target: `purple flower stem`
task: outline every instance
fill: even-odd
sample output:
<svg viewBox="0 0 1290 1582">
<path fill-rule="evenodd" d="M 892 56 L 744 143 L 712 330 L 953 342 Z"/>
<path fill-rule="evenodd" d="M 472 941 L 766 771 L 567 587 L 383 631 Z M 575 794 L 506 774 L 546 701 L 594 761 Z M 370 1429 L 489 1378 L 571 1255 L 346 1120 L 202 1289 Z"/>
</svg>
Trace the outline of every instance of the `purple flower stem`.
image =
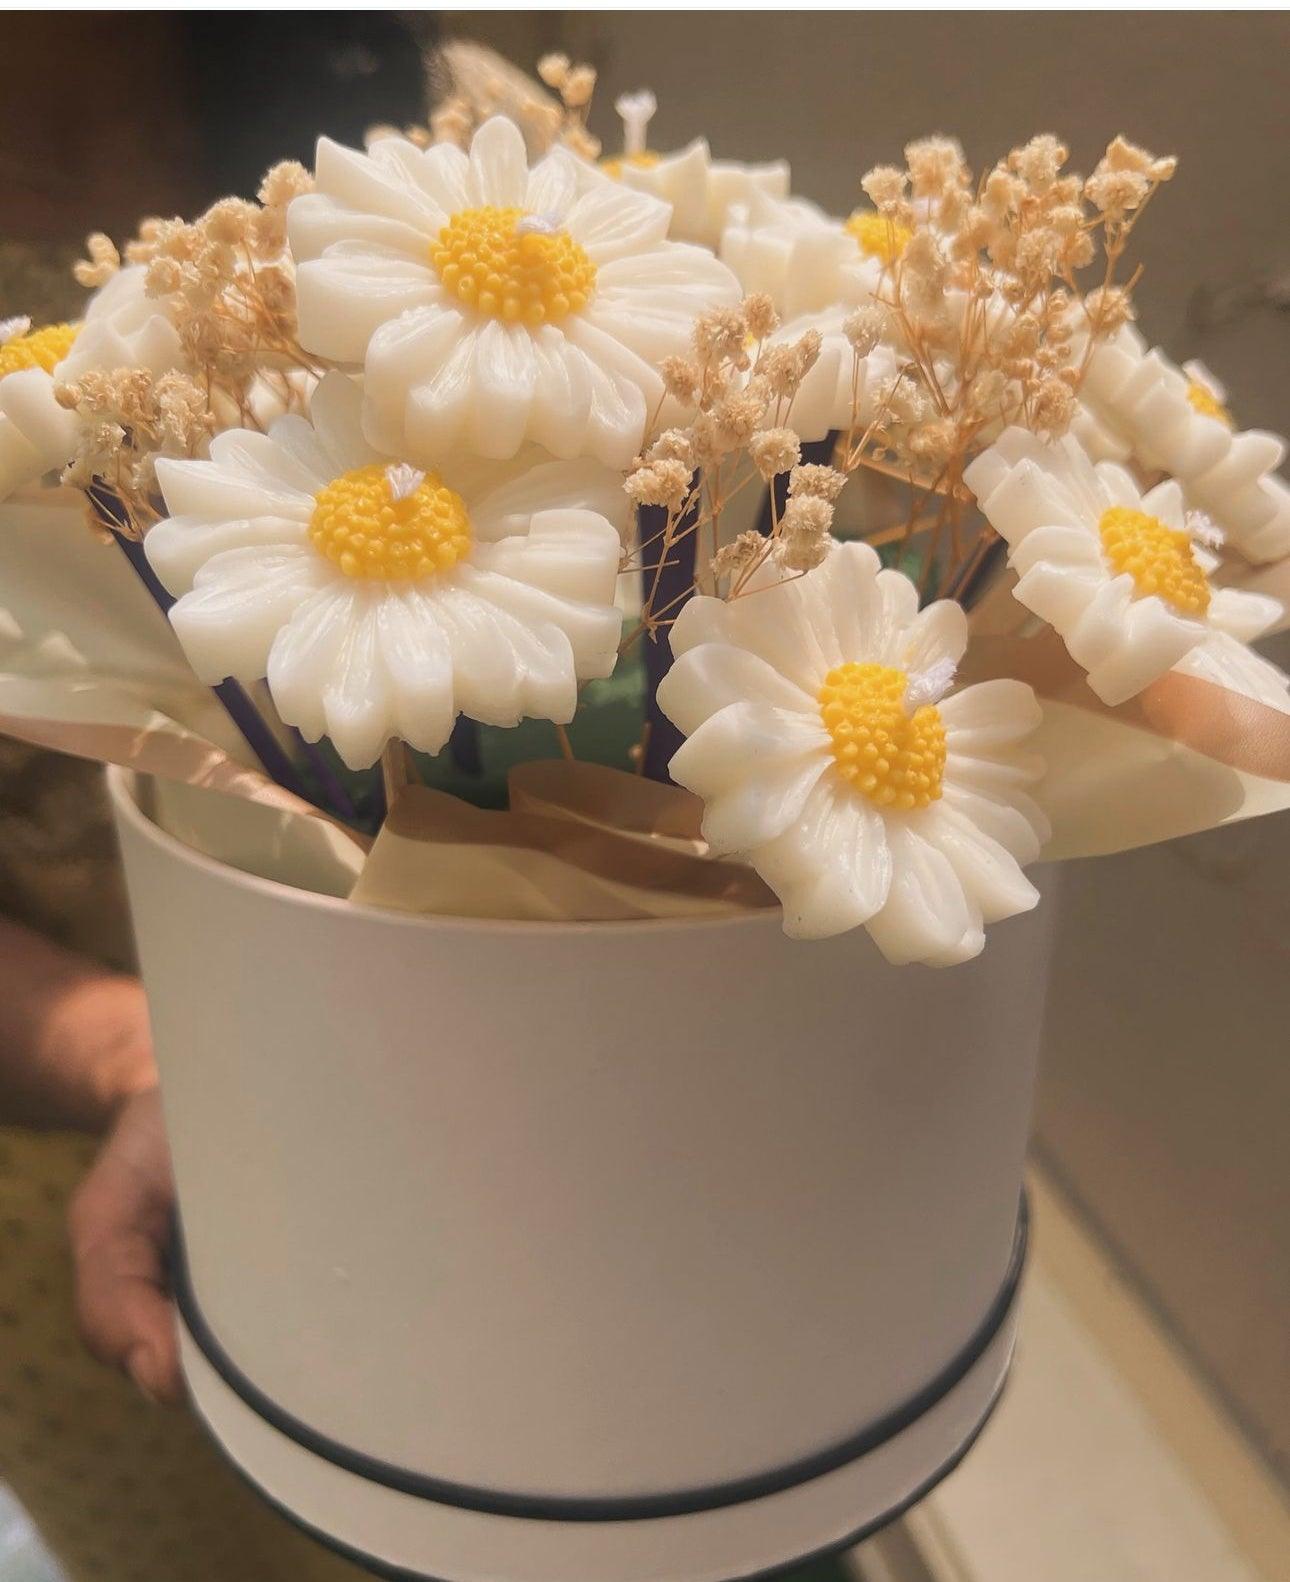
<svg viewBox="0 0 1290 1582">
<path fill-rule="evenodd" d="M 646 683 L 645 718 L 650 728 L 645 748 L 643 772 L 647 778 L 670 783 L 668 764 L 684 738 L 657 705 L 657 688 L 674 663 L 668 626 L 663 626 L 652 636 L 644 637 Z M 671 622 L 680 612 L 695 581 L 697 530 L 675 540 L 667 551 L 667 557 L 659 576 L 654 608 L 667 611 L 664 619 Z M 638 510 L 639 541 L 643 546 L 643 578 L 646 594 L 654 584 L 654 574 L 664 554 L 663 534 L 668 515 L 664 507 L 650 506 Z M 683 528 L 688 525 L 688 518 L 679 525 Z"/>
<path fill-rule="evenodd" d="M 304 756 L 308 761 L 328 801 L 328 810 L 351 822 L 357 819 L 358 814 L 345 788 L 334 771 L 325 754 L 317 744 L 309 742 L 295 726 L 288 728 Z"/>
<path fill-rule="evenodd" d="M 226 680 L 212 688 L 268 775 L 279 785 L 308 801 L 307 791 L 290 758 L 261 716 L 242 687 L 236 681 Z M 113 529 L 113 535 L 135 572 L 162 612 L 167 615 L 175 602 L 156 577 L 148 563 L 141 544 Z"/>
<path fill-rule="evenodd" d="M 482 743 L 479 724 L 465 715 L 459 715 L 454 723 L 448 744 L 449 753 L 455 766 L 461 773 L 477 777 L 483 773 Z"/>
<path fill-rule="evenodd" d="M 782 515 L 788 498 L 788 475 L 778 474 L 764 496 L 756 530 L 764 537 L 771 536 L 775 520 Z M 805 443 L 801 446 L 801 463 L 806 464 L 829 464 L 832 458 L 837 437 L 837 431 L 832 431 L 822 440 Z M 774 492 L 774 509 L 772 509 L 772 488 Z"/>
</svg>

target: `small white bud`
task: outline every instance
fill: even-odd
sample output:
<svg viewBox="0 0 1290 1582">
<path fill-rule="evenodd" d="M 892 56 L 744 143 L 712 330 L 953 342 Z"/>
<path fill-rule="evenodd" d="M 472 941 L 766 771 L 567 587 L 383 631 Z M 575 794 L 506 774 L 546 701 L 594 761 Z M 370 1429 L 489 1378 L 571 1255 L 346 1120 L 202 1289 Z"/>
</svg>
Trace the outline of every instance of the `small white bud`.
<svg viewBox="0 0 1290 1582">
<path fill-rule="evenodd" d="M 956 661 L 944 657 L 925 669 L 910 675 L 907 685 L 905 697 L 906 707 L 911 711 L 921 706 L 938 703 L 948 692 L 953 684 L 957 669 Z"/>
<path fill-rule="evenodd" d="M 555 233 L 559 228 L 559 220 L 553 216 L 546 214 L 530 214 L 521 218 L 516 226 L 516 233 L 520 235 L 531 234 L 550 235 Z"/>
<path fill-rule="evenodd" d="M 31 329 L 31 320 L 29 316 L 20 315 L 0 321 L 0 346 L 6 345 L 12 340 L 25 336 Z"/>
<path fill-rule="evenodd" d="M 409 497 L 419 488 L 425 477 L 425 472 L 407 463 L 393 463 L 385 469 L 392 501 L 398 501 Z"/>
<path fill-rule="evenodd" d="M 647 148 L 647 127 L 657 108 L 657 100 L 652 91 L 646 89 L 623 94 L 616 99 L 614 107 L 623 123 L 624 135 L 623 146 L 627 156 L 643 154 Z"/>
<path fill-rule="evenodd" d="M 1203 547 L 1212 551 L 1219 551 L 1226 542 L 1226 536 L 1222 528 L 1205 513 L 1196 509 L 1186 512 L 1185 527 L 1191 538 Z"/>
</svg>

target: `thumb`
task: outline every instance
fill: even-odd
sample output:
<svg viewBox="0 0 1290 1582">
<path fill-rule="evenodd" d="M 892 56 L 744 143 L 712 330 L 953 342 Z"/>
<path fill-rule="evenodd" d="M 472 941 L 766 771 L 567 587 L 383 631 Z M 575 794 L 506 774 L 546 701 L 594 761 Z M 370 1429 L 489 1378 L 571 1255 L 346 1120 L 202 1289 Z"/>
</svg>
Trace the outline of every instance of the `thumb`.
<svg viewBox="0 0 1290 1582">
<path fill-rule="evenodd" d="M 99 1359 L 122 1368 L 151 1400 L 176 1401 L 183 1395 L 174 1320 L 165 1278 L 165 1254 L 173 1203 L 173 1186 L 158 1096 L 154 1088 L 127 1101 L 96 1162 L 75 1195 L 69 1211 L 69 1229 L 75 1272 L 77 1317 L 88 1348 Z"/>
</svg>

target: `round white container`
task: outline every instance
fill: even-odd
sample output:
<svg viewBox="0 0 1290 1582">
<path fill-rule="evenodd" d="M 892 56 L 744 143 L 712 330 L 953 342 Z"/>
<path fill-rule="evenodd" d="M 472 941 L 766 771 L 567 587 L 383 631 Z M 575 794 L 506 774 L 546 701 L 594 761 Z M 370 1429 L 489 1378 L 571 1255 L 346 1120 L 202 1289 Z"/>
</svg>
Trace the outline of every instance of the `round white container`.
<svg viewBox="0 0 1290 1582">
<path fill-rule="evenodd" d="M 395 1574 L 475 1582 L 717 1582 L 775 1569 L 849 1540 L 896 1514 L 956 1462 L 988 1414 L 1008 1368 L 1023 1236 L 1021 1177 L 1048 959 L 1045 911 L 996 928 L 978 961 L 948 970 L 888 967 L 862 933 L 811 944 L 784 939 L 777 912 L 730 920 L 558 925 L 410 917 L 316 896 L 226 868 L 177 842 L 141 814 L 124 773 L 111 777 L 176 1166 L 184 1253 L 177 1266 L 185 1365 L 196 1405 L 231 1458 L 269 1498 L 324 1539 Z"/>
</svg>

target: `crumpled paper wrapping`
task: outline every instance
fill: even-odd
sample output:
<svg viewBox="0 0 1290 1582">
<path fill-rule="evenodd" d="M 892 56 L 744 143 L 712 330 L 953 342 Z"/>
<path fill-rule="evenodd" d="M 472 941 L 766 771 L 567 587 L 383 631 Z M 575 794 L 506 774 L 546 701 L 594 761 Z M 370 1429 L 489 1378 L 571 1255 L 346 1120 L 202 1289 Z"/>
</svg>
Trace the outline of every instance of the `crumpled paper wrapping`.
<svg viewBox="0 0 1290 1582">
<path fill-rule="evenodd" d="M 275 813 L 283 849 L 303 844 L 319 850 L 350 846 L 358 864 L 368 843 L 264 775 L 218 699 L 193 674 L 167 621 L 117 547 L 95 539 L 78 498 L 49 491 L 47 497 L 0 504 L 0 732 L 40 747 L 130 769 L 164 783 L 223 793 L 238 810 L 227 810 L 230 850 L 257 845 L 245 832 L 254 825 L 264 842 L 274 821 L 247 813 L 241 804 L 258 804 Z M 186 799 L 186 831 L 202 851 L 231 860 L 196 837 L 200 828 L 219 847 L 215 813 L 197 817 L 198 797 Z M 305 831 L 285 834 L 295 819 L 308 820 Z M 166 811 L 179 800 L 172 796 L 158 801 L 159 815 Z M 323 838 L 316 827 L 325 822 L 332 832 Z"/>
<path fill-rule="evenodd" d="M 429 787 L 408 786 L 395 801 L 350 897 L 353 901 L 420 913 L 527 920 L 601 922 L 686 916 L 722 916 L 777 905 L 776 899 L 752 870 L 740 864 L 709 859 L 697 830 L 700 807 L 688 793 L 597 765 L 556 762 L 524 765 L 510 776 L 511 810 L 481 810 Z"/>
<path fill-rule="evenodd" d="M 513 771 L 508 812 L 485 811 L 417 785 L 401 795 L 374 844 L 279 786 L 260 770 L 216 699 L 193 677 L 167 624 L 118 550 L 95 541 L 78 503 L 50 494 L 0 507 L 0 733 L 137 771 L 140 803 L 160 825 L 196 849 L 235 868 L 329 895 L 403 910 L 483 917 L 598 921 L 726 913 L 774 905 L 773 898 L 750 868 L 706 857 L 698 800 L 681 790 L 589 763 L 534 762 Z M 1038 796 L 1054 827 L 1044 859 L 1101 855 L 1290 807 L 1290 716 L 1205 681 L 1169 675 L 1117 710 L 1099 703 L 1057 638 L 1014 602 L 1005 577 L 974 607 L 963 681 L 1011 674 L 1034 685 L 1046 716 L 1034 744 L 1050 767 Z M 1290 566 L 1246 573 L 1261 589 L 1290 593 Z"/>
<path fill-rule="evenodd" d="M 968 682 L 1010 675 L 1030 683 L 1042 701 L 1044 719 L 1029 745 L 1045 760 L 1047 771 L 1036 795 L 1052 823 L 1052 836 L 1043 853 L 1044 861 L 1107 854 L 1161 841 L 1290 807 L 1290 715 L 1204 680 L 1169 673 L 1127 703 L 1112 709 L 1097 698 L 1055 632 L 1045 628 L 1030 636 L 975 635 L 960 674 Z"/>
</svg>

